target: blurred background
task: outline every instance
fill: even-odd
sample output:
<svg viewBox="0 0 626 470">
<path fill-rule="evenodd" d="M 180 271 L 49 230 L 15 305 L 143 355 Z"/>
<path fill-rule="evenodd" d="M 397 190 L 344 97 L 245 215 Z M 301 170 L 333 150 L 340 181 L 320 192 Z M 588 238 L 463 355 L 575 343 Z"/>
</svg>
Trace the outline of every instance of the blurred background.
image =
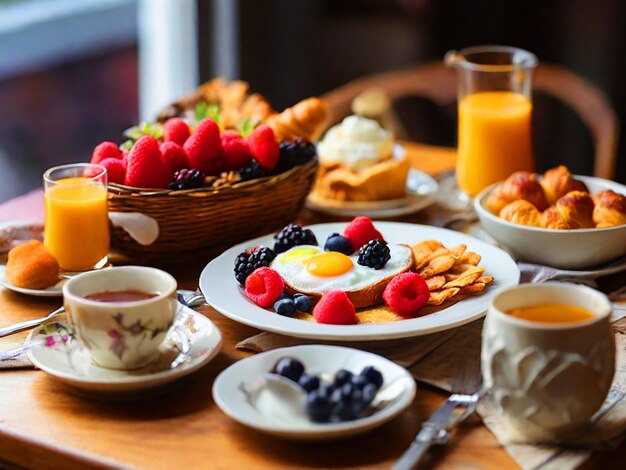
<svg viewBox="0 0 626 470">
<path fill-rule="evenodd" d="M 253 90 L 265 95 L 278 110 L 308 96 L 322 94 L 360 76 L 411 67 L 442 59 L 447 50 L 482 44 L 505 44 L 533 51 L 542 63 L 558 64 L 593 83 L 606 95 L 622 123 L 626 121 L 626 3 L 622 0 L 521 0 L 504 2 L 493 0 L 0 0 L 0 202 L 39 187 L 44 169 L 63 162 L 88 161 L 94 146 L 105 139 L 120 142 L 123 130 L 142 120 L 152 120 L 159 110 L 213 76 L 248 80 Z M 535 96 L 534 141 L 539 170 L 564 162 L 576 173 L 592 174 L 594 141 L 585 125 L 571 109 L 547 96 Z M 454 146 L 456 138 L 456 106 L 441 107 L 424 99 L 412 98 L 396 102 L 396 109 L 412 139 L 429 144 Z M 622 138 L 618 148 L 615 180 L 626 183 L 626 144 Z"/>
</svg>

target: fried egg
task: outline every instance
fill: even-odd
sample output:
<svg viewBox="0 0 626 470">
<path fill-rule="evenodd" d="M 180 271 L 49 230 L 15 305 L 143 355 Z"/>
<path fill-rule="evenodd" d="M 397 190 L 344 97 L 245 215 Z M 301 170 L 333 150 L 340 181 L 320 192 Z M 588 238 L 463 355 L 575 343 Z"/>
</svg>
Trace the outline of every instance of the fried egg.
<svg viewBox="0 0 626 470">
<path fill-rule="evenodd" d="M 358 252 L 348 256 L 338 252 L 325 252 L 322 247 L 307 245 L 296 246 L 277 256 L 271 264 L 271 268 L 277 271 L 291 288 L 300 292 L 312 294 L 321 294 L 332 289 L 340 289 L 344 291 L 357 291 L 376 284 L 384 279 L 389 278 L 406 270 L 412 264 L 412 255 L 410 247 L 403 245 L 393 245 L 389 244 L 391 257 L 384 267 L 378 270 L 358 264 Z"/>
</svg>

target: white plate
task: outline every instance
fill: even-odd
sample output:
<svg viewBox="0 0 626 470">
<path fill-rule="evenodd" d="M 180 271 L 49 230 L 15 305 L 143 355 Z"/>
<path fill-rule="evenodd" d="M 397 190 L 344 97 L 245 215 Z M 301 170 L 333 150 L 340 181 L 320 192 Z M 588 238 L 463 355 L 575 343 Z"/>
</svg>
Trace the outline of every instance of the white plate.
<svg viewBox="0 0 626 470">
<path fill-rule="evenodd" d="M 502 219 L 490 212 L 484 205 L 488 196 L 498 183 L 483 190 L 474 201 L 474 206 L 481 223 L 498 244 L 509 251 L 520 260 L 558 268 L 579 270 L 602 265 L 626 254 L 626 225 L 603 228 L 596 228 L 569 230 L 556 230 L 515 224 Z M 604 190 L 611 190 L 626 195 L 626 186 L 603 178 L 574 175 L 575 178 L 585 183 L 592 195 Z"/>
<path fill-rule="evenodd" d="M 404 198 L 380 201 L 339 201 L 316 197 L 312 192 L 307 199 L 307 207 L 318 212 L 344 217 L 353 217 L 365 215 L 375 218 L 392 218 L 415 213 L 431 205 L 437 200 L 438 184 L 432 177 L 425 173 L 414 169 L 410 169 L 407 178 L 407 194 Z"/>
<path fill-rule="evenodd" d="M 224 315 L 236 321 L 259 329 L 302 338 L 345 341 L 378 340 L 419 336 L 460 326 L 483 316 L 497 287 L 518 285 L 520 273 L 515 261 L 503 250 L 462 233 L 430 226 L 392 222 L 373 222 L 389 243 L 413 244 L 426 239 L 437 239 L 449 248 L 463 242 L 471 250 L 482 256 L 480 266 L 486 267 L 486 273 L 493 276 L 496 280 L 480 295 L 469 297 L 446 308 L 418 318 L 386 323 L 347 325 L 320 324 L 277 315 L 273 311 L 260 308 L 246 298 L 235 279 L 233 269 L 236 256 L 245 249 L 261 245 L 273 247 L 273 235 L 268 235 L 234 246 L 209 263 L 202 272 L 200 279 L 200 287 L 208 303 Z M 347 223 L 329 223 L 309 226 L 315 234 L 319 243 L 323 245 L 328 235 L 334 232 L 342 233 Z"/>
<path fill-rule="evenodd" d="M 32 331 L 26 341 L 33 343 L 27 354 L 35 366 L 53 377 L 70 386 L 96 396 L 122 396 L 164 385 L 189 374 L 211 361 L 220 350 L 222 341 L 219 329 L 207 318 L 201 314 L 179 304 L 176 320 L 161 348 L 161 355 L 156 362 L 143 368 L 130 371 L 115 370 L 104 368 L 93 363 L 88 351 L 80 341 L 73 337 L 72 330 L 63 319 L 57 319 Z"/>
<path fill-rule="evenodd" d="M 0 263 L 0 285 L 10 290 L 27 295 L 41 297 L 63 297 L 62 287 L 66 280 L 62 280 L 54 286 L 47 289 L 33 289 L 18 287 L 9 282 L 5 275 L 6 265 Z"/>
<path fill-rule="evenodd" d="M 383 357 L 367 352 L 344 347 L 317 345 L 303 345 L 276 349 L 252 356 L 235 363 L 220 373 L 213 384 L 213 398 L 224 413 L 240 423 L 266 433 L 290 439 L 305 440 L 322 440 L 343 438 L 368 431 L 392 419 L 408 407 L 413 401 L 416 387 L 413 378 L 405 369 Z M 382 410 L 366 418 L 340 423 L 315 423 L 303 420 L 278 420 L 259 411 L 248 402 L 239 388 L 242 381 L 251 382 L 271 370 L 277 361 L 284 356 L 294 357 L 303 363 L 307 372 L 314 374 L 328 373 L 332 375 L 342 368 L 358 374 L 364 366 L 373 365 L 383 374 L 385 385 L 400 380 L 405 386 L 405 390 L 397 400 Z"/>
</svg>

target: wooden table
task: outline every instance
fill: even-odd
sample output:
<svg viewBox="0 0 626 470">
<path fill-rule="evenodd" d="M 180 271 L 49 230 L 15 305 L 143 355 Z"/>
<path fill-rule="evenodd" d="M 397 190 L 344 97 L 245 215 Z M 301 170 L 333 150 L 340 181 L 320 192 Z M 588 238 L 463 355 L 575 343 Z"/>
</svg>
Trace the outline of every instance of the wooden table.
<svg viewBox="0 0 626 470">
<path fill-rule="evenodd" d="M 27 468 L 154 468 L 158 469 L 195 468 L 239 469 L 252 468 L 387 468 L 409 445 L 420 425 L 446 398 L 445 394 L 420 385 L 413 405 L 397 419 L 366 435 L 339 442 L 319 444 L 301 444 L 269 437 L 235 423 L 217 408 L 211 397 L 211 387 L 215 376 L 227 366 L 249 354 L 235 349 L 234 344 L 258 332 L 223 317 L 210 307 L 200 309 L 222 330 L 224 341 L 222 352 L 207 366 L 158 395 L 131 402 L 102 402 L 78 396 L 40 371 L 28 370 L 0 371 L 0 460 Z M 474 417 L 460 429 L 450 444 L 443 448 L 433 448 L 427 467 L 499 469 L 517 467 L 499 445 L 495 437 Z M 42 315 L 60 304 L 59 300 L 47 300 L 22 296 L 6 290 L 0 290 L 0 327 Z M 412 159 L 421 168 L 429 170 L 428 161 L 441 170 L 442 157 L 448 159 L 448 170 L 455 157 L 452 151 L 420 146 L 413 148 Z M 171 269 L 181 288 L 195 289 L 203 264 Z M 616 451 L 597 455 L 588 464 L 590 469 L 600 464 L 605 468 L 618 468 L 626 460 L 626 445 Z M 441 218 L 437 209 L 430 209 L 408 220 L 423 223 Z M 0 348 L 22 339 L 13 337 L 0 340 Z M 32 207 L 21 212 L 23 218 L 30 218 L 38 208 Z M 304 218 L 309 221 L 317 218 L 305 213 Z M 3 207 L 0 207 L 0 220 L 3 220 Z"/>
</svg>

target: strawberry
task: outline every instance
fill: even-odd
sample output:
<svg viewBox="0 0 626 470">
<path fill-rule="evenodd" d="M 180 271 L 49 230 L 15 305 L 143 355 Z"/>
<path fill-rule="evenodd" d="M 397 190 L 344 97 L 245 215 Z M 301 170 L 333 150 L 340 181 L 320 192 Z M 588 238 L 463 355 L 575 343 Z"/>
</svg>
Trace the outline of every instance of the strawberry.
<svg viewBox="0 0 626 470">
<path fill-rule="evenodd" d="M 355 250 L 359 250 L 360 248 L 371 240 L 384 240 L 382 234 L 375 228 L 371 219 L 366 216 L 358 216 L 353 219 L 346 227 L 343 234 L 352 244 Z"/>
<path fill-rule="evenodd" d="M 122 157 L 121 153 L 118 147 L 112 142 L 106 141 L 101 143 L 95 147 L 91 158 L 90 163 L 95 164 L 99 164 L 103 160 L 107 158 L 114 158 L 118 159 Z"/>
<path fill-rule="evenodd" d="M 279 145 L 277 141 L 273 130 L 267 125 L 258 126 L 248 137 L 246 141 L 251 155 L 258 161 L 261 166 L 271 171 L 277 165 L 280 152 Z"/>
<path fill-rule="evenodd" d="M 179 118 L 171 118 L 164 124 L 163 129 L 163 142 L 172 142 L 176 143 L 182 147 L 186 141 L 190 136 L 190 130 L 188 125 L 183 119 Z"/>
<path fill-rule="evenodd" d="M 194 133 L 188 138 L 183 147 L 189 161 L 190 167 L 198 169 L 208 175 L 218 175 L 225 167 L 224 160 L 222 154 L 221 143 L 218 124 L 213 119 L 204 119 L 197 126 Z"/>
<path fill-rule="evenodd" d="M 125 180 L 126 169 L 126 165 L 122 159 L 114 158 L 105 158 L 99 162 L 99 164 L 107 169 L 108 182 L 111 183 L 124 184 Z"/>
<path fill-rule="evenodd" d="M 166 188 L 173 177 L 173 174 L 162 159 L 158 141 L 153 136 L 145 135 L 139 138 L 133 146 L 127 159 L 128 161 L 124 184 L 135 187 L 144 188 Z"/>
<path fill-rule="evenodd" d="M 313 316 L 318 323 L 331 324 L 343 324 L 345 325 L 357 323 L 356 311 L 354 306 L 345 292 L 338 289 L 333 289 L 324 293 L 313 309 Z"/>
<path fill-rule="evenodd" d="M 225 131 L 220 135 L 222 149 L 226 167 L 227 170 L 236 170 L 242 168 L 250 162 L 252 158 L 245 142 L 239 134 L 235 131 Z"/>
<path fill-rule="evenodd" d="M 178 144 L 172 141 L 164 142 L 159 145 L 163 160 L 172 172 L 174 172 L 184 168 L 189 168 L 189 163 L 186 155 L 182 147 Z"/>
</svg>

